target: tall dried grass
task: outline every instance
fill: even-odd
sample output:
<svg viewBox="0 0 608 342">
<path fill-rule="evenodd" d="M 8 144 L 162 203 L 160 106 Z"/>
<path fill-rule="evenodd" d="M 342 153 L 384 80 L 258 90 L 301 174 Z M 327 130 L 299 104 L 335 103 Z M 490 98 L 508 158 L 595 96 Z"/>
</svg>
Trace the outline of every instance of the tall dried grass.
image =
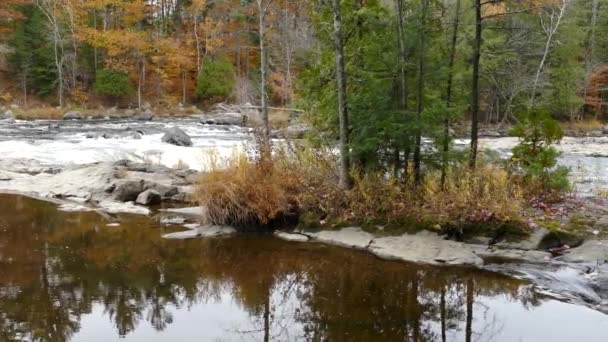
<svg viewBox="0 0 608 342">
<path fill-rule="evenodd" d="M 199 202 L 208 209 L 208 219 L 211 223 L 255 228 L 268 227 L 298 219 L 304 225 L 317 225 L 325 223 L 374 224 L 392 224 L 414 220 L 425 224 L 503 222 L 519 221 L 525 202 L 521 186 L 512 180 L 507 172 L 499 166 L 489 165 L 480 166 L 473 172 L 465 166 L 452 169 L 449 173 L 445 187 L 441 189 L 439 172 L 430 172 L 421 186 L 413 186 L 382 172 L 353 172 L 354 186 L 347 192 L 338 188 L 337 166 L 339 162 L 333 152 L 314 149 L 294 149 L 275 153 L 272 162 L 251 161 L 244 153 L 224 162 L 217 160 L 211 163 L 211 169 L 199 179 L 196 193 Z"/>
</svg>

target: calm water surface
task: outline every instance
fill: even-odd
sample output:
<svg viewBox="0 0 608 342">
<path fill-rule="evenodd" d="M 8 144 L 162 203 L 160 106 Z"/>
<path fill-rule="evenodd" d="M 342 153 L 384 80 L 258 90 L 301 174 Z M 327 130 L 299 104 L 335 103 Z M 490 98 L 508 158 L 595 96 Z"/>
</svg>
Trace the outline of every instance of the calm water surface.
<svg viewBox="0 0 608 342">
<path fill-rule="evenodd" d="M 94 212 L 67 213 L 58 211 L 56 205 L 18 196 L 0 194 L 0 341 L 198 341 L 443 341 L 608 341 L 608 316 L 587 308 L 560 302 L 537 294 L 530 284 L 492 273 L 456 268 L 433 268 L 383 261 L 361 252 L 314 244 L 287 243 L 268 236 L 242 236 L 208 240 L 168 241 L 160 238 L 161 233 L 177 229 L 160 225 L 152 219 L 139 216 L 120 216 L 121 224 L 117 227 L 107 226 L 108 221 Z"/>
</svg>

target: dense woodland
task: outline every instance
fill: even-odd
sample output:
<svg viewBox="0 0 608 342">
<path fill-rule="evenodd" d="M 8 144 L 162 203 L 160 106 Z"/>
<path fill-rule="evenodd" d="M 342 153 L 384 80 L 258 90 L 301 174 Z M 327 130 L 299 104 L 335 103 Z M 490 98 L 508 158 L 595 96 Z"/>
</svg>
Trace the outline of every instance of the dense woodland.
<svg viewBox="0 0 608 342">
<path fill-rule="evenodd" d="M 0 3 L 4 76 L 1 90 L 3 102 L 25 105 L 40 100 L 58 107 L 124 106 L 140 109 L 145 102 L 157 107 L 190 104 L 207 105 L 222 101 L 260 104 L 263 119 L 262 146 L 269 146 L 268 106 L 303 108 L 302 119 L 314 125 L 319 133 L 310 140 L 331 145 L 338 139 L 340 151 L 339 183 L 342 190 L 353 187 L 352 169 L 389 171 L 406 183 L 423 184 L 423 170 L 441 170 L 441 189 L 446 181 L 448 167 L 466 159 L 472 170 L 477 165 L 479 124 L 518 125 L 512 133 L 523 140 L 510 161 L 528 177 L 539 179 L 544 187 L 565 188 L 565 171 L 555 169 L 557 152 L 548 146 L 560 140 L 563 133 L 552 119 L 579 120 L 586 118 L 602 119 L 606 94 L 608 0 L 159 0 L 10 0 Z M 452 127 L 464 123 L 470 128 L 471 141 L 468 156 L 451 148 Z"/>
</svg>

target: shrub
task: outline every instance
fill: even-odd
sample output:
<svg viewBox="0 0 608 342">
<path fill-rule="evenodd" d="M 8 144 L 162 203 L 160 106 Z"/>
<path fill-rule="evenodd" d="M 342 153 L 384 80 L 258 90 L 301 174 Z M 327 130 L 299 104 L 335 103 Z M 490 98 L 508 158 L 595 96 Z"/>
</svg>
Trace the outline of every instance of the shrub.
<svg viewBox="0 0 608 342">
<path fill-rule="evenodd" d="M 121 72 L 108 69 L 97 70 L 95 85 L 95 90 L 98 94 L 110 96 L 115 98 L 127 95 L 133 92 L 133 91 L 128 74 Z"/>
<path fill-rule="evenodd" d="M 561 192 L 567 190 L 570 185 L 567 177 L 570 169 L 563 167 L 557 167 L 557 159 L 560 154 L 553 145 L 561 140 L 563 136 L 563 131 L 557 122 L 553 119 L 547 111 L 540 110 L 525 112 L 520 117 L 520 121 L 511 131 L 512 135 L 519 137 L 520 143 L 512 149 L 513 154 L 510 162 L 516 174 L 521 174 L 526 182 L 535 190 L 539 188 L 544 192 L 551 191 Z"/>
<path fill-rule="evenodd" d="M 449 172 L 445 190 L 440 190 L 440 172 L 430 172 L 422 187 L 412 187 L 383 172 L 353 172 L 354 187 L 348 191 L 339 190 L 337 181 L 338 157 L 331 151 L 299 148 L 275 153 L 272 162 L 250 161 L 245 154 L 239 155 L 221 165 L 216 161 L 212 163 L 211 170 L 199 179 L 196 193 L 200 204 L 207 207 L 209 223 L 231 225 L 242 228 L 270 228 L 285 223 L 300 223 L 308 226 L 354 224 L 366 226 L 384 225 L 410 229 L 412 221 L 419 223 L 415 228 L 447 223 L 472 223 L 521 222 L 520 217 L 523 205 L 523 198 L 519 183 L 513 182 L 506 170 L 494 165 L 482 165 L 473 172 L 466 166 L 456 167 Z"/>
<path fill-rule="evenodd" d="M 284 168 L 267 162 L 250 162 L 245 154 L 241 154 L 229 161 L 225 167 L 212 166 L 210 171 L 202 175 L 198 182 L 196 196 L 199 203 L 207 209 L 207 219 L 209 223 L 234 226 L 243 230 L 272 227 L 296 215 L 297 205 L 293 186 L 296 182 Z"/>
<path fill-rule="evenodd" d="M 443 192 L 441 188 L 440 175 L 437 171 L 426 177 L 423 187 L 424 191 L 424 202 L 423 206 L 427 215 L 433 216 L 433 220 L 440 222 L 460 221 L 469 223 L 496 222 L 507 222 L 519 220 L 524 201 L 523 196 L 523 191 L 519 183 L 515 182 L 503 168 L 490 164 L 478 166 L 474 171 L 464 165 L 451 169 L 448 174 Z"/>
<path fill-rule="evenodd" d="M 198 76 L 196 92 L 198 96 L 205 100 L 213 100 L 222 101 L 229 97 L 233 90 L 235 80 L 234 77 L 234 69 L 232 63 L 226 58 L 222 57 L 217 59 L 205 58 L 201 73 Z"/>
</svg>

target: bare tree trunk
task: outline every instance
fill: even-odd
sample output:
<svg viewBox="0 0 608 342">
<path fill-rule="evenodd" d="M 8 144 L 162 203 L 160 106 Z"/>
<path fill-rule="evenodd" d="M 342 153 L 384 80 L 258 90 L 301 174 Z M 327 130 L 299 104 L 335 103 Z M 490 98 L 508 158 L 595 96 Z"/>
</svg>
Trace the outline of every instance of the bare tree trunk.
<svg viewBox="0 0 608 342">
<path fill-rule="evenodd" d="M 396 0 L 398 21 L 399 52 L 400 68 L 400 80 L 401 86 L 400 90 L 401 100 L 401 106 L 404 111 L 407 111 L 408 106 L 407 99 L 407 93 L 406 72 L 405 68 L 406 58 L 405 35 L 404 30 L 403 7 L 403 0 Z"/>
<path fill-rule="evenodd" d="M 335 55 L 336 63 L 337 90 L 338 100 L 338 106 L 340 145 L 341 160 L 339 174 L 339 185 L 341 189 L 350 189 L 352 186 L 352 181 L 350 177 L 350 164 L 348 112 L 346 92 L 346 74 L 344 58 L 344 52 L 342 26 L 340 0 L 331 0 L 332 7 L 333 11 Z"/>
<path fill-rule="evenodd" d="M 198 34 L 198 14 L 195 14 L 194 21 L 194 34 L 196 46 L 197 69 L 197 76 L 200 75 L 201 69 L 201 59 L 200 42 L 200 38 Z"/>
<path fill-rule="evenodd" d="M 28 108 L 28 104 L 27 83 L 27 73 L 24 72 L 23 75 L 22 79 L 23 91 L 24 103 L 24 107 Z"/>
<path fill-rule="evenodd" d="M 269 125 L 266 83 L 267 73 L 267 59 L 265 41 L 265 20 L 266 12 L 272 0 L 257 0 L 258 7 L 259 31 L 259 36 L 260 58 L 261 62 L 260 69 L 261 76 L 260 83 L 260 92 L 262 117 L 263 125 L 262 131 L 263 144 L 262 149 L 263 157 L 269 159 L 271 151 L 270 150 L 270 146 Z"/>
<path fill-rule="evenodd" d="M 558 29 L 562 18 L 565 12 L 566 7 L 569 0 L 561 0 L 561 3 L 559 7 L 559 12 L 555 13 L 553 10 L 549 17 L 549 22 L 547 25 L 544 21 L 541 15 L 541 25 L 547 36 L 543 53 L 541 60 L 537 69 L 533 84 L 531 95 L 530 104 L 530 108 L 534 107 L 535 104 L 536 92 L 539 80 L 548 56 L 554 36 Z"/>
<path fill-rule="evenodd" d="M 479 106 L 479 74 L 481 49 L 482 31 L 481 0 L 475 0 L 475 36 L 473 48 L 473 57 L 472 62 L 473 66 L 471 100 L 471 134 L 469 166 L 474 169 L 476 165 L 478 146 L 478 128 Z"/>
<path fill-rule="evenodd" d="M 403 112 L 404 119 L 407 115 L 408 104 L 407 97 L 407 91 L 406 68 L 405 64 L 406 62 L 406 58 L 405 35 L 404 30 L 403 7 L 403 0 L 396 0 L 396 7 L 398 22 L 399 57 L 400 75 L 400 88 L 401 108 Z M 398 176 L 400 165 L 400 152 L 399 145 L 396 141 L 394 155 L 395 171 L 395 176 Z M 404 177 L 407 177 L 407 158 L 404 167 Z M 409 145 L 409 140 L 405 143 Z"/>
<path fill-rule="evenodd" d="M 583 93 L 583 99 L 586 99 L 588 93 L 589 87 L 590 78 L 592 74 L 593 70 L 593 66 L 594 62 L 593 55 L 595 47 L 595 33 L 597 22 L 598 0 L 592 0 L 592 8 L 590 28 L 589 35 L 587 43 L 587 49 L 585 57 L 585 83 Z M 600 111 L 595 111 L 594 115 L 597 120 Z"/>
<path fill-rule="evenodd" d="M 460 16 L 460 0 L 456 0 L 455 11 L 449 58 L 448 73 L 446 96 L 446 106 L 448 110 L 452 107 L 452 88 L 455 58 Z M 443 147 L 442 165 L 441 176 L 441 189 L 444 190 L 448 164 L 449 140 L 450 140 L 449 133 L 450 124 L 449 115 L 444 118 Z"/>
<path fill-rule="evenodd" d="M 183 70 L 182 73 L 182 105 L 186 106 L 185 105 L 187 100 L 187 75 L 186 70 Z"/>
<path fill-rule="evenodd" d="M 427 0 L 422 0 L 422 6 L 421 10 L 418 37 L 418 60 L 417 95 L 417 115 L 416 120 L 417 122 L 415 134 L 414 166 L 414 176 L 416 184 L 420 184 L 422 180 L 421 167 L 421 133 L 420 124 L 423 108 L 424 78 L 424 66 L 425 44 L 425 36 L 424 27 L 426 18 L 427 4 Z"/>
</svg>

